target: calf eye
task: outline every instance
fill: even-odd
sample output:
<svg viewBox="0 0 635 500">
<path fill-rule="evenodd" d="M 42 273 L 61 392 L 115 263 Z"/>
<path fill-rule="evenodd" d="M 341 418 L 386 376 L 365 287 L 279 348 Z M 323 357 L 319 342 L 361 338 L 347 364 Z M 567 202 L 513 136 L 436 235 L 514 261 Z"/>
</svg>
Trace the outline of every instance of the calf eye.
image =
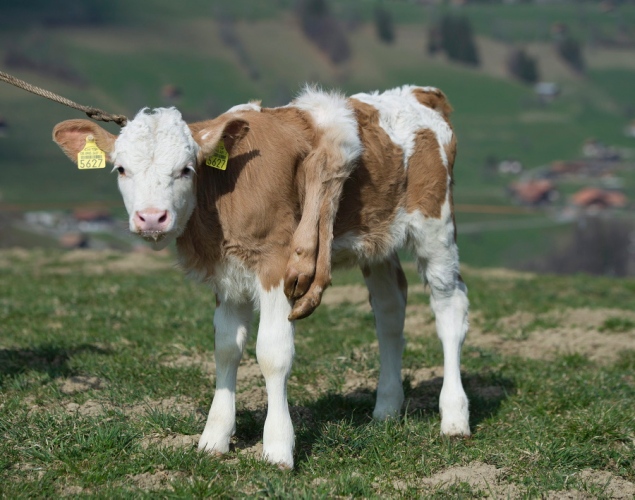
<svg viewBox="0 0 635 500">
<path fill-rule="evenodd" d="M 116 167 L 117 172 L 121 175 L 125 175 L 125 171 L 124 167 L 120 166 Z"/>
<path fill-rule="evenodd" d="M 188 165 L 181 170 L 180 177 L 183 178 L 189 177 L 193 172 L 194 174 L 194 169 L 190 166 Z"/>
</svg>

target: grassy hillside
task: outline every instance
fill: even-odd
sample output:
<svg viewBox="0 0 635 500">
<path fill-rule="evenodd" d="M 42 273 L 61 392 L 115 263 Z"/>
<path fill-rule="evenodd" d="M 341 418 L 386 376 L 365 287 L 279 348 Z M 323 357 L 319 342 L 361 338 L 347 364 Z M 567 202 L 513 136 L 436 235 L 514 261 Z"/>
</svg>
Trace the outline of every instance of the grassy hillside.
<svg viewBox="0 0 635 500">
<path fill-rule="evenodd" d="M 301 32 L 288 0 L 265 4 L 244 0 L 227 4 L 192 0 L 186 3 L 156 2 L 152 10 L 130 2 L 95 5 L 99 21 L 70 24 L 38 24 L 54 14 L 42 6 L 41 19 L 33 15 L 31 28 L 7 20 L 22 19 L 19 6 L 7 11 L 0 29 L 0 59 L 15 50 L 37 61 L 66 67 L 81 77 L 85 85 L 75 86 L 41 71 L 10 69 L 18 76 L 81 102 L 132 116 L 140 107 L 172 105 L 161 97 L 161 87 L 170 83 L 183 89 L 183 97 L 175 103 L 190 120 L 214 116 L 236 103 L 259 97 L 267 105 L 285 104 L 308 80 L 351 93 L 409 83 L 438 86 L 447 93 L 455 109 L 454 121 L 459 140 L 459 154 L 456 167 L 456 201 L 460 204 L 507 205 L 504 187 L 509 179 L 484 175 L 486 158 L 515 158 L 531 169 L 557 159 L 577 158 L 584 140 L 590 136 L 632 152 L 635 143 L 621 134 L 634 106 L 629 89 L 635 81 L 635 67 L 631 50 L 589 45 L 585 50 L 589 76 L 576 75 L 557 56 L 550 41 L 549 28 L 555 21 L 567 22 L 575 36 L 614 36 L 635 14 L 635 6 L 622 6 L 617 12 L 595 16 L 592 6 L 470 6 L 460 11 L 473 20 L 483 64 L 475 70 L 425 53 L 427 25 L 446 11 L 404 3 L 387 3 L 396 23 L 396 41 L 390 45 L 379 43 L 371 23 L 374 3 L 342 1 L 330 4 L 336 17 L 356 27 L 347 33 L 353 58 L 335 67 Z M 62 119 L 81 117 L 80 113 L 4 85 L 0 86 L 0 111 L 9 124 L 6 138 L 0 138 L 0 201 L 18 203 L 80 203 L 118 199 L 114 179 L 108 172 L 78 172 L 49 140 L 51 128 Z M 563 95 L 551 105 L 538 103 L 531 88 L 514 81 L 505 72 L 505 60 L 512 44 L 521 42 L 538 59 L 543 79 L 560 83 Z M 513 241 L 534 239 L 535 234 L 499 234 L 489 239 Z M 241 49 L 223 43 L 221 33 L 228 23 Z M 625 191 L 635 198 L 635 175 L 625 176 Z M 478 258 L 471 263 L 482 264 L 486 261 Z"/>
<path fill-rule="evenodd" d="M 471 330 L 463 350 L 462 375 L 471 404 L 472 438 L 464 441 L 439 437 L 438 399 L 443 371 L 441 352 L 426 294 L 411 265 L 406 265 L 410 288 L 403 373 L 407 402 L 402 419 L 384 424 L 371 421 L 378 364 L 372 317 L 359 272 L 339 272 L 317 313 L 297 325 L 296 358 L 289 390 L 292 417 L 296 428 L 296 471 L 287 474 L 258 460 L 266 406 L 263 380 L 255 360 L 255 341 L 250 340 L 239 373 L 237 434 L 229 455 L 219 459 L 194 450 L 213 394 L 214 371 L 212 317 L 214 300 L 210 291 L 184 279 L 166 258 L 114 253 L 0 251 L 0 422 L 0 496 L 10 498 L 78 496 L 188 498 L 258 496 L 329 498 L 334 496 L 460 498 L 493 496 L 498 498 L 555 497 L 630 498 L 635 492 L 635 420 L 635 317 L 631 309 L 635 281 L 569 277 L 544 277 L 499 270 L 462 269 L 471 297 Z"/>
</svg>

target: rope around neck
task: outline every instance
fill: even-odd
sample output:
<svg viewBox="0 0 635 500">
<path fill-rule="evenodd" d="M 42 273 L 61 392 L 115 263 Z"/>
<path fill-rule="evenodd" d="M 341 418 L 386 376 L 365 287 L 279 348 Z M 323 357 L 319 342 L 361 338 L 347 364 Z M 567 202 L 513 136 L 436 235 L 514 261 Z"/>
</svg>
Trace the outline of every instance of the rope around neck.
<svg viewBox="0 0 635 500">
<path fill-rule="evenodd" d="M 125 126 L 127 122 L 127 117 L 123 115 L 114 115 L 107 113 L 101 109 L 87 106 L 83 106 L 47 90 L 37 87 L 4 72 L 0 71 L 0 80 L 32 93 L 81 111 L 87 114 L 88 117 L 95 120 L 107 122 L 114 122 L 121 127 Z"/>
</svg>

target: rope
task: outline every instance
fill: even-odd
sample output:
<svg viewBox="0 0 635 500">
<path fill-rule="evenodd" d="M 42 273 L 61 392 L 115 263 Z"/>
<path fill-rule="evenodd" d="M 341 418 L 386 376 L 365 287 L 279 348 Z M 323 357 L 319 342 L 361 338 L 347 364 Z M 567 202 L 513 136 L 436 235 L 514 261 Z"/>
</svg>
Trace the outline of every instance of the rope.
<svg viewBox="0 0 635 500">
<path fill-rule="evenodd" d="M 123 115 L 112 115 L 98 108 L 83 106 L 47 90 L 37 87 L 4 72 L 0 71 L 0 80 L 32 93 L 81 111 L 87 114 L 88 117 L 95 120 L 107 122 L 114 122 L 121 127 L 125 126 L 127 122 L 127 117 Z"/>
</svg>

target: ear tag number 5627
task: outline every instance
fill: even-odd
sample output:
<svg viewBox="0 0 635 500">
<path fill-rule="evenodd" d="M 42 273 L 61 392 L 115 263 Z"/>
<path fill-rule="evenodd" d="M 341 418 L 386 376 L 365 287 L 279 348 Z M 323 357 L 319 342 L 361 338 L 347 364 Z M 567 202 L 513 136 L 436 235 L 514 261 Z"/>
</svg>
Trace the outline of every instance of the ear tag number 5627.
<svg viewBox="0 0 635 500">
<path fill-rule="evenodd" d="M 95 169 L 104 168 L 106 165 L 105 153 L 98 147 L 93 136 L 89 134 L 86 138 L 86 143 L 83 149 L 78 154 L 78 160 L 77 164 L 79 169 Z"/>
<path fill-rule="evenodd" d="M 224 142 L 221 140 L 218 144 L 212 156 L 206 159 L 206 165 L 214 168 L 222 170 L 226 170 L 229 156 L 229 154 L 225 147 Z"/>
</svg>

